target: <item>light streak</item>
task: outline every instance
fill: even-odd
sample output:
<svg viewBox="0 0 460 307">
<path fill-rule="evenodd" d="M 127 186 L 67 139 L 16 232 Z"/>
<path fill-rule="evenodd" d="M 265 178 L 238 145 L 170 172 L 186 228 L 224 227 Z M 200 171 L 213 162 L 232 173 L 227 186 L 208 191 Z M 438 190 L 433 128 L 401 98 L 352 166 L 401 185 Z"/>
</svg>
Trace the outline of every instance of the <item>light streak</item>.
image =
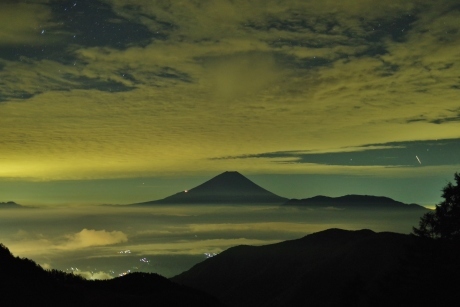
<svg viewBox="0 0 460 307">
<path fill-rule="evenodd" d="M 422 164 L 418 156 L 416 154 L 416 159 L 418 160 L 419 164 Z"/>
</svg>

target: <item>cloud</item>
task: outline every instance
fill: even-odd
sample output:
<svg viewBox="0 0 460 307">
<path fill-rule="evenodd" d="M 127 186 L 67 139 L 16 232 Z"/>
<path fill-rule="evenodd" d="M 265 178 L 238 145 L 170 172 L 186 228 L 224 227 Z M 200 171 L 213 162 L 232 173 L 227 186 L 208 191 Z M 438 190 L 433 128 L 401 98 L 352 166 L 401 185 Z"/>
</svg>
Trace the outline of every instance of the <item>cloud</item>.
<svg viewBox="0 0 460 307">
<path fill-rule="evenodd" d="M 245 238 L 234 238 L 232 239 L 218 239 L 182 241 L 178 242 L 162 243 L 139 244 L 130 249 L 131 251 L 141 255 L 182 255 L 186 254 L 191 255 L 200 255 L 206 252 L 218 253 L 233 246 L 242 245 L 260 245 L 276 243 L 281 240 L 265 240 Z"/>
<path fill-rule="evenodd" d="M 268 87 L 273 85 L 282 78 L 281 70 L 276 65 L 274 56 L 269 53 L 261 53 L 254 52 L 250 53 L 241 53 L 228 56 L 212 57 L 204 59 L 205 74 L 203 82 L 207 82 L 216 100 L 231 101 L 235 99 L 241 99 L 246 96 L 250 96 L 263 91 Z"/>
<path fill-rule="evenodd" d="M 455 1 L 446 0 L 434 3 L 426 0 L 391 1 L 376 8 L 375 1 L 363 0 L 340 3 L 333 1 L 181 1 L 108 0 L 79 3 L 42 1 L 32 5 L 2 4 L 3 23 L 10 18 L 15 27 L 0 27 L 0 113 L 1 140 L 0 177 L 45 180 L 134 177 L 167 174 L 209 172 L 231 169 L 252 172 L 308 172 L 303 164 L 274 163 L 269 159 L 210 160 L 214 157 L 291 151 L 293 147 L 308 151 L 325 151 L 373 144 L 458 138 L 459 113 L 457 103 L 459 53 L 458 11 Z M 314 162 L 313 168 L 329 172 L 331 163 Z M 359 168 L 347 168 L 342 171 L 359 172 Z"/>
<path fill-rule="evenodd" d="M 102 280 L 111 279 L 115 277 L 111 274 L 106 272 L 101 271 L 97 272 L 87 271 L 83 271 L 77 270 L 79 271 L 73 271 L 73 274 L 81 276 L 86 279 L 91 280 Z"/>
<path fill-rule="evenodd" d="M 90 247 L 100 247 L 124 243 L 128 241 L 128 236 L 121 231 L 113 231 L 109 232 L 105 230 L 93 230 L 85 228 L 79 232 L 69 234 L 62 236 L 56 236 L 52 234 L 45 234 L 20 230 L 8 240 L 8 246 L 17 254 L 21 255 L 25 254 L 42 255 L 50 255 L 62 251 L 69 252 L 81 250 Z"/>
<path fill-rule="evenodd" d="M 354 229 L 371 228 L 377 231 L 387 231 L 410 232 L 411 226 L 418 221 L 418 216 L 395 214 L 361 217 L 355 213 L 335 210 L 311 210 L 299 208 L 282 208 L 274 206 L 221 206 L 217 207 L 203 206 L 186 206 L 137 208 L 127 207 L 77 206 L 73 207 L 51 206 L 51 207 L 4 216 L 0 216 L 0 241 L 4 244 L 17 256 L 32 259 L 47 269 L 54 268 L 83 275 L 87 278 L 109 278 L 128 269 L 153 271 L 158 272 L 166 267 L 176 267 L 182 256 L 194 260 L 179 268 L 184 270 L 204 258 L 204 253 L 219 253 L 230 247 L 243 244 L 252 245 L 261 245 L 299 238 L 310 233 L 330 228 Z M 151 254 L 151 266 L 141 268 L 139 260 Z M 109 229 L 116 220 L 118 230 Z M 88 225 L 99 225 L 97 229 L 89 228 Z M 130 250 L 130 253 L 120 254 L 122 250 Z M 342 178 L 337 181 L 338 185 L 344 184 Z M 315 185 L 315 177 L 308 181 Z M 25 229 L 18 231 L 18 224 Z M 420 187 L 415 180 L 412 185 Z M 175 269 L 175 274 L 180 273 Z"/>
<path fill-rule="evenodd" d="M 38 45 L 44 43 L 47 39 L 42 35 L 42 31 L 46 30 L 55 25 L 51 21 L 51 10 L 41 1 L 43 3 L 33 3 L 34 1 L 31 3 L 19 3 L 10 1 L 0 3 L 0 50 L 6 46 L 4 45 Z"/>
<path fill-rule="evenodd" d="M 113 276 L 110 272 L 98 271 L 97 272 L 93 271 L 84 271 L 76 269 L 72 270 L 71 269 L 71 274 L 78 275 L 88 280 L 105 280 L 112 279 L 117 276 Z M 50 270 L 53 269 L 50 264 L 45 263 L 44 264 L 40 264 L 41 267 L 46 270 Z"/>
<path fill-rule="evenodd" d="M 103 246 L 126 242 L 128 241 L 127 235 L 120 231 L 114 231 L 110 232 L 103 230 L 92 230 L 84 229 L 77 233 L 66 236 L 66 242 L 61 244 L 57 246 L 58 249 L 71 250 L 79 249 L 84 248 L 96 246 Z"/>
<path fill-rule="evenodd" d="M 150 230 L 138 231 L 136 235 L 140 237 L 163 236 L 179 237 L 182 236 L 204 236 L 227 236 L 230 232 L 234 237 L 238 232 L 242 235 L 249 233 L 257 233 L 261 234 L 266 233 L 283 233 L 283 235 L 294 233 L 300 235 L 311 231 L 312 225 L 303 223 L 283 222 L 247 222 L 243 223 L 213 223 L 191 224 L 180 226 L 174 226 L 166 227 L 161 230 Z"/>
<path fill-rule="evenodd" d="M 229 223 L 217 224 L 193 224 L 189 225 L 190 232 L 195 233 L 224 233 L 229 231 L 234 232 L 268 232 L 281 233 L 285 234 L 294 233 L 300 235 L 307 233 L 312 231 L 312 224 L 299 223 L 277 222 L 260 222 L 258 223 L 230 224 Z"/>
<path fill-rule="evenodd" d="M 321 151 L 294 151 L 276 152 L 247 155 L 228 157 L 214 158 L 217 159 L 245 159 L 262 158 L 269 159 L 277 163 L 298 163 L 351 166 L 374 166 L 397 167 L 417 167 L 442 166 L 455 165 L 458 161 L 458 156 L 460 153 L 460 139 L 441 139 L 435 140 L 404 142 L 396 142 L 380 144 L 370 144 L 352 148 L 341 148 L 327 152 Z M 425 163 L 420 163 L 416 157 L 422 157 Z"/>
</svg>

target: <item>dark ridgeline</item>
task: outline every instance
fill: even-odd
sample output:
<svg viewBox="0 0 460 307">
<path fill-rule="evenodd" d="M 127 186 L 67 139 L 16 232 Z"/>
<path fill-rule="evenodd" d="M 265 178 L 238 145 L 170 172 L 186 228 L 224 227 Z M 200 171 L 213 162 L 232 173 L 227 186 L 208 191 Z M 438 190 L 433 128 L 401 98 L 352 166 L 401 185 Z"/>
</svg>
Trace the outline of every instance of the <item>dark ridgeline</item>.
<svg viewBox="0 0 460 307">
<path fill-rule="evenodd" d="M 413 236 L 388 232 L 376 233 L 370 230 L 349 231 L 336 229 L 329 229 L 300 239 L 263 246 L 239 246 L 231 248 L 214 257 L 196 265 L 188 271 L 172 278 L 173 281 L 205 291 L 221 300 L 230 306 L 335 306 L 440 306 L 455 298 L 458 303 L 458 275 L 460 271 L 457 258 L 451 256 L 446 263 L 442 263 L 443 253 L 440 247 L 433 248 L 432 242 L 425 242 Z M 456 256 L 460 255 L 457 248 Z M 443 292 L 448 289 L 448 293 Z"/>
<path fill-rule="evenodd" d="M 31 260 L 14 257 L 6 247 L 0 244 L 0 306 L 169 306 L 225 306 L 216 299 L 199 291 L 175 283 L 157 274 L 149 273 L 132 273 L 122 277 L 118 277 L 110 280 L 100 280 L 94 281 L 86 280 L 79 276 L 55 270 L 47 271 Z"/>
<path fill-rule="evenodd" d="M 189 190 L 180 192 L 160 200 L 144 202 L 136 205 L 171 204 L 281 204 L 287 201 L 287 198 L 281 197 L 259 186 L 238 172 L 234 171 L 227 171 L 215 177 L 196 187 Z"/>
<path fill-rule="evenodd" d="M 0 202 L 0 209 L 15 209 L 24 208 L 24 207 L 12 201 L 7 201 L 9 202 Z"/>
<path fill-rule="evenodd" d="M 366 291 L 376 291 L 378 280 L 394 267 L 398 261 L 398 256 L 408 240 L 408 236 L 392 233 L 376 233 L 370 230 L 350 231 L 331 229 L 295 240 L 257 247 L 251 246 L 238 246 L 227 250 L 216 256 L 196 265 L 188 271 L 172 278 L 175 282 L 192 286 L 212 294 L 231 306 L 346 306 L 346 301 L 358 300 L 359 293 L 366 284 Z"/>
<path fill-rule="evenodd" d="M 363 195 L 346 195 L 339 197 L 315 196 L 316 197 L 301 199 L 292 199 L 283 204 L 286 206 L 298 206 L 314 208 L 326 208 L 349 209 L 359 209 L 361 210 L 365 209 L 380 210 L 403 210 L 425 212 L 429 209 L 416 204 L 406 204 L 387 197 Z"/>
<path fill-rule="evenodd" d="M 402 210 L 414 212 L 426 212 L 427 208 L 414 204 L 406 204 L 387 197 L 383 197 L 363 195 L 348 195 L 334 198 L 325 196 L 316 196 L 311 198 L 299 199 L 290 199 L 279 196 L 259 186 L 238 172 L 234 171 L 227 171 L 215 177 L 192 189 L 179 192 L 163 199 L 134 204 L 134 206 L 164 205 L 177 204 L 245 204 L 250 205 L 265 204 L 289 206 L 296 206 L 308 208 L 323 209 L 335 208 L 338 209 L 349 209 L 370 210 L 374 211 L 381 210 L 393 211 L 394 210 Z"/>
<path fill-rule="evenodd" d="M 377 233 L 370 230 L 349 231 L 336 229 L 330 229 L 298 239 L 264 246 L 237 246 L 196 265 L 191 269 L 169 280 L 159 275 L 150 273 L 134 273 L 104 281 L 89 281 L 75 275 L 55 270 L 45 271 L 33 261 L 14 257 L 7 248 L 0 244 L 0 306 L 201 306 L 319 306 L 324 307 L 363 306 L 438 306 L 451 305 L 459 299 L 460 250 L 458 241 L 438 241 L 407 235 L 387 232 Z"/>
</svg>

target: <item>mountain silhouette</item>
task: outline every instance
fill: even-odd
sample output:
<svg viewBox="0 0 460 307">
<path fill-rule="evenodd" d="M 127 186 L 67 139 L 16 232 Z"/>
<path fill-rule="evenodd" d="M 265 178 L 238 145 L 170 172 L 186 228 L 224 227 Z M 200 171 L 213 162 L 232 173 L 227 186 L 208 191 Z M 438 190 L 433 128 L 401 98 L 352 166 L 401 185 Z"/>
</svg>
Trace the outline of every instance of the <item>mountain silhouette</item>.
<svg viewBox="0 0 460 307">
<path fill-rule="evenodd" d="M 349 209 L 356 209 L 395 210 L 427 211 L 428 209 L 422 206 L 415 204 L 406 204 L 387 197 L 364 195 L 347 195 L 339 197 L 315 196 L 316 197 L 301 199 L 292 199 L 283 204 L 287 206 L 298 206 L 316 208 L 326 208 Z"/>
<path fill-rule="evenodd" d="M 287 198 L 281 197 L 259 186 L 238 172 L 234 171 L 228 171 L 218 175 L 198 186 L 189 190 L 179 192 L 173 195 L 160 200 L 146 202 L 135 205 L 168 204 L 281 204 L 287 201 Z"/>
<path fill-rule="evenodd" d="M 460 267 L 459 263 L 460 251 L 458 241 L 427 240 L 413 236 L 388 232 L 376 233 L 370 230 L 349 231 L 337 229 L 330 229 L 297 239 L 264 246 L 236 246 L 198 264 L 189 270 L 169 280 L 155 273 L 134 273 L 108 280 L 88 281 L 79 276 L 56 270 L 44 270 L 32 260 L 13 256 L 5 246 L 0 243 L 0 306 L 206 306 L 311 306 L 332 307 L 353 306 L 358 307 L 371 306 L 375 307 L 392 306 L 440 306 L 449 305 L 458 300 L 458 294 Z"/>
<path fill-rule="evenodd" d="M 173 281 L 205 291 L 217 297 L 230 306 L 330 306 L 346 299 L 344 290 L 358 278 L 364 280 L 372 288 L 376 279 L 395 267 L 401 250 L 408 241 L 408 236 L 394 233 L 376 233 L 370 230 L 350 231 L 331 229 L 298 239 L 264 246 L 239 246 L 231 248 L 193 267 L 188 271 L 172 278 Z"/>
<path fill-rule="evenodd" d="M 0 244 L 0 306 L 142 306 L 223 306 L 218 300 L 197 290 L 175 283 L 162 276 L 152 273 L 134 273 L 108 280 L 100 280 L 92 281 L 84 279 L 80 276 L 56 270 L 46 271 L 31 260 L 14 257 L 4 245 Z"/>
<path fill-rule="evenodd" d="M 460 273 L 460 266 L 458 262 L 459 248 L 452 245 L 442 248 L 431 241 L 426 241 L 409 235 L 386 232 L 377 233 L 370 230 L 351 231 L 336 229 L 330 229 L 297 239 L 263 246 L 236 246 L 225 251 L 196 265 L 189 270 L 172 278 L 173 281 L 204 291 L 216 297 L 229 306 L 319 306 L 323 307 L 344 306 L 441 306 L 451 301 L 457 301 L 459 281 L 450 279 Z"/>
<path fill-rule="evenodd" d="M 12 201 L 7 201 L 9 202 L 0 202 L 0 209 L 15 209 L 24 208 L 24 207 Z"/>
</svg>

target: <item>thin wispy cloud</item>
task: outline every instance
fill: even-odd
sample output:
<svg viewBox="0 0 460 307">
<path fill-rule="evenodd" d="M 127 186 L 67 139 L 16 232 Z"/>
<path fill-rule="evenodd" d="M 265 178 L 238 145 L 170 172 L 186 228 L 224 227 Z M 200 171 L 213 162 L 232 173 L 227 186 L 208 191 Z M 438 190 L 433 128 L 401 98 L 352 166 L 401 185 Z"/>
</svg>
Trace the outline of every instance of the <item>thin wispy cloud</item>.
<svg viewBox="0 0 460 307">
<path fill-rule="evenodd" d="M 299 163 L 325 165 L 395 167 L 422 167 L 445 166 L 458 165 L 460 162 L 458 155 L 460 151 L 460 139 L 446 139 L 444 140 L 402 142 L 396 142 L 381 144 L 372 144 L 349 148 L 340 148 L 329 151 L 304 151 L 296 150 L 243 155 L 239 156 L 231 156 L 216 158 L 213 160 L 238 159 L 252 159 L 256 158 L 272 160 L 275 163 Z"/>
</svg>

